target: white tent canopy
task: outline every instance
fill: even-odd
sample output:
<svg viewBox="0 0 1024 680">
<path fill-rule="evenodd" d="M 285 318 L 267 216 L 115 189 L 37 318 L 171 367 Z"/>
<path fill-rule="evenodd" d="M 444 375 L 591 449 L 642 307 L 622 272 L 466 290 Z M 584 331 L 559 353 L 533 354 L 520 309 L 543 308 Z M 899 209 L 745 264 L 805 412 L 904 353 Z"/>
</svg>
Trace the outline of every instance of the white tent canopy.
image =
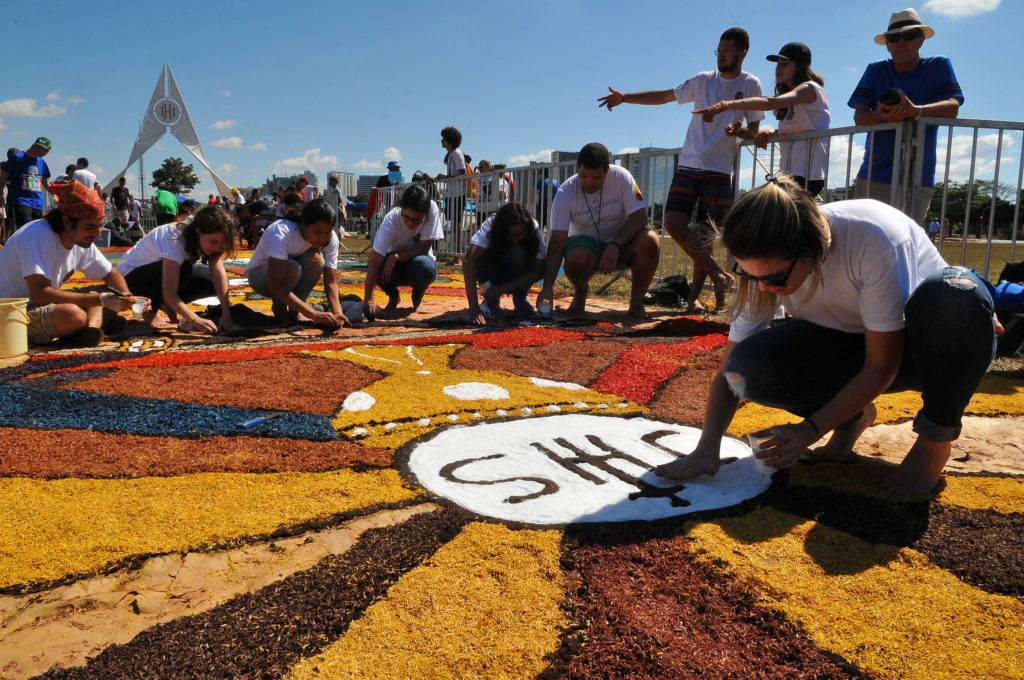
<svg viewBox="0 0 1024 680">
<path fill-rule="evenodd" d="M 191 121 L 188 111 L 169 66 L 165 63 L 145 115 L 144 121 L 126 166 L 103 190 L 109 192 L 133 164 L 137 161 L 168 132 L 176 137 L 211 175 L 220 193 L 226 196 L 231 194 L 231 188 L 213 170 L 207 161 L 194 126 Z"/>
</svg>

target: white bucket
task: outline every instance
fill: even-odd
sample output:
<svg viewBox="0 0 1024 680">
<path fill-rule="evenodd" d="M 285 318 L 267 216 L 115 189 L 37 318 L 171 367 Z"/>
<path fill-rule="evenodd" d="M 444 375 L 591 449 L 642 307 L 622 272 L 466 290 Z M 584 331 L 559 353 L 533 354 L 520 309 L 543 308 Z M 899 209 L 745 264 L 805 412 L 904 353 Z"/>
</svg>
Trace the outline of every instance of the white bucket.
<svg viewBox="0 0 1024 680">
<path fill-rule="evenodd" d="M 29 301 L 27 298 L 0 298 L 0 358 L 5 358 L 23 355 L 28 352 L 28 337 L 27 330 L 29 319 L 25 309 Z"/>
</svg>

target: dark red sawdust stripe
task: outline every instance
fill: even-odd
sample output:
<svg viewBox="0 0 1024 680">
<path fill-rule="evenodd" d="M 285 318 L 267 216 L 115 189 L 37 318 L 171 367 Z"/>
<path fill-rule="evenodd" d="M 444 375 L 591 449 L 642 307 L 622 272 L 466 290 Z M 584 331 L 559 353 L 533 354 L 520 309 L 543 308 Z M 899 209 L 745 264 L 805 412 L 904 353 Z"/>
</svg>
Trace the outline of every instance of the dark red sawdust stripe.
<svg viewBox="0 0 1024 680">
<path fill-rule="evenodd" d="M 710 352 L 725 344 L 728 337 L 720 333 L 698 337 L 679 344 L 632 344 L 612 366 L 605 371 L 592 386 L 597 391 L 614 394 L 645 405 L 654 394 L 656 389 L 678 371 L 680 367 L 689 361 L 692 357 Z"/>
<path fill-rule="evenodd" d="M 74 389 L 117 395 L 167 399 L 190 403 L 308 413 L 319 415 L 332 415 L 338 411 L 345 396 L 380 379 L 383 375 L 348 362 L 341 362 L 312 355 L 300 355 L 239 362 L 227 370 L 214 368 L 207 365 L 142 367 L 123 366 L 107 374 L 74 383 Z M 22 383 L 36 387 L 35 379 Z"/>
<path fill-rule="evenodd" d="M 143 631 L 129 643 L 109 648 L 80 668 L 53 670 L 39 677 L 50 679 L 86 678 L 93 680 L 135 678 L 179 680 L 221 678 L 276 678 L 284 676 L 295 663 L 319 652 L 343 634 L 351 622 L 360 617 L 368 606 L 385 596 L 391 585 L 457 534 L 465 521 L 449 509 L 413 517 L 400 525 L 366 531 L 358 543 L 342 555 L 328 557 L 309 570 L 298 573 L 258 591 L 240 596 L 206 613 L 178 619 Z"/>
<path fill-rule="evenodd" d="M 800 678 L 818 679 L 864 677 L 857 669 L 818 648 L 778 615 L 757 604 L 759 596 L 755 588 L 733 578 L 697 557 L 687 539 L 672 535 L 675 530 L 643 526 L 605 526 L 572 532 L 579 543 L 571 554 L 578 582 L 565 603 L 569 619 L 585 623 L 576 641 L 585 640 L 582 645 L 567 643 L 554 663 L 549 677 L 657 679 L 716 678 L 757 679 Z"/>
<path fill-rule="evenodd" d="M 991 593 L 1022 597 L 1024 589 L 1024 513 L 1003 514 L 991 511 L 942 506 L 938 501 L 920 500 L 890 502 L 880 498 L 849 494 L 828 488 L 788 485 L 788 475 L 777 475 L 772 487 L 761 500 L 780 510 L 806 518 L 870 542 L 894 546 L 893 559 L 897 548 L 910 547 L 923 553 L 933 562 L 969 584 Z M 866 566 L 850 562 L 847 555 L 842 564 L 831 563 L 827 555 L 816 555 L 824 568 L 831 573 L 846 573 Z"/>
<path fill-rule="evenodd" d="M 195 439 L 105 433 L 88 430 L 59 429 L 42 432 L 36 429 L 0 427 L 0 476 L 23 476 L 41 478 L 94 478 L 160 476 L 213 472 L 258 473 L 287 472 L 314 472 L 363 466 L 386 467 L 392 463 L 393 451 L 385 448 L 369 447 L 346 441 L 318 442 L 278 438 L 212 436 Z"/>
<path fill-rule="evenodd" d="M 150 353 L 124 360 L 81 364 L 64 370 L 79 370 L 120 366 L 177 366 L 199 364 L 213 364 L 272 358 L 305 352 L 337 350 L 352 346 L 373 344 L 386 345 L 432 345 L 448 343 L 464 343 L 480 347 L 500 347 L 537 345 L 571 339 L 580 339 L 585 337 L 584 333 L 541 328 L 522 328 L 499 332 L 471 333 L 411 338 L 399 341 L 374 339 L 364 337 L 326 342 L 297 345 L 281 345 L 236 349 L 217 349 Z"/>
</svg>

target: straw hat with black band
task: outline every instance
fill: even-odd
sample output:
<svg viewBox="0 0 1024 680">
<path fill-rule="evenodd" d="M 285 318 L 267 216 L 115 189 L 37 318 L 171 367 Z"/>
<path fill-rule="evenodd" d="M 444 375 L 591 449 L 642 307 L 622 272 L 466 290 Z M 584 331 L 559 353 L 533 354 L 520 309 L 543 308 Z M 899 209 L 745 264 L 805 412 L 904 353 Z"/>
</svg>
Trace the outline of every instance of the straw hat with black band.
<svg viewBox="0 0 1024 680">
<path fill-rule="evenodd" d="M 908 8 L 903 10 L 896 12 L 891 15 L 887 31 L 875 36 L 874 40 L 875 44 L 884 45 L 887 41 L 885 36 L 899 34 L 908 30 L 917 29 L 921 30 L 925 39 L 935 36 L 935 31 L 929 26 L 922 24 L 919 14 L 913 8 Z"/>
</svg>

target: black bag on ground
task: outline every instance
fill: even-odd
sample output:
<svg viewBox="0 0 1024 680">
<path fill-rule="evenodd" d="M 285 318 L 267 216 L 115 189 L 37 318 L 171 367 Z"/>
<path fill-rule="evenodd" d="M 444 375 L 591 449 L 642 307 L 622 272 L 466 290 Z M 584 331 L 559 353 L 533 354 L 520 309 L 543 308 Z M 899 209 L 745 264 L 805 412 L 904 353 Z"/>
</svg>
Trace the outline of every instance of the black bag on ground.
<svg viewBox="0 0 1024 680">
<path fill-rule="evenodd" d="M 649 289 L 644 298 L 646 304 L 670 307 L 683 307 L 690 294 L 691 288 L 685 275 L 670 275 Z"/>
</svg>

